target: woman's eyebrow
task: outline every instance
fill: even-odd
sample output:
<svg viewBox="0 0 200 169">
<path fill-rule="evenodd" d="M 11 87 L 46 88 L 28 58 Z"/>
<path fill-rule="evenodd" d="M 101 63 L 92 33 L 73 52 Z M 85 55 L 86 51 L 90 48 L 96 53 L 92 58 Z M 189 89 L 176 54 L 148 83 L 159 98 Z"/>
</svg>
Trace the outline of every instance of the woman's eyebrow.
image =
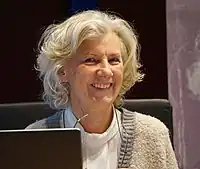
<svg viewBox="0 0 200 169">
<path fill-rule="evenodd" d="M 107 55 L 109 56 L 113 56 L 120 57 L 121 55 L 121 53 L 111 53 Z"/>
<path fill-rule="evenodd" d="M 83 52 L 83 54 L 88 55 L 100 55 L 94 52 Z"/>
<path fill-rule="evenodd" d="M 113 56 L 121 56 L 121 53 L 119 52 L 106 53 L 92 52 L 84 52 L 84 54 L 93 55 L 102 56 L 100 55 Z"/>
</svg>

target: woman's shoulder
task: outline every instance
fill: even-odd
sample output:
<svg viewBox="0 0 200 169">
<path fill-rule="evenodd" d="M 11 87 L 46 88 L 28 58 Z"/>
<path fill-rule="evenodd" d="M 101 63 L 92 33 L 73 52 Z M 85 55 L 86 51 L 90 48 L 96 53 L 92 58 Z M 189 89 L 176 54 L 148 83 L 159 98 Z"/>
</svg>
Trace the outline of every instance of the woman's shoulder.
<svg viewBox="0 0 200 169">
<path fill-rule="evenodd" d="M 156 169 L 161 168 L 165 169 L 170 168 L 178 169 L 178 168 L 174 152 L 173 151 L 172 145 L 170 140 L 169 131 L 165 124 L 163 122 L 156 118 L 149 115 L 144 114 L 136 112 L 132 112 L 128 110 L 125 109 L 123 112 L 134 117 L 134 138 L 132 162 L 132 166 L 133 168 L 137 168 L 143 164 L 144 168 L 152 168 Z"/>
<path fill-rule="evenodd" d="M 47 128 L 46 123 L 46 118 L 44 119 L 42 119 L 35 122 L 27 126 L 25 129 L 43 129 Z"/>
<path fill-rule="evenodd" d="M 144 132 L 151 134 L 167 134 L 168 136 L 168 129 L 164 123 L 160 120 L 156 118 L 149 115 L 143 114 L 139 112 L 134 112 L 124 109 L 122 110 L 127 113 L 127 112 L 132 114 L 133 117 L 134 115 L 134 123 L 135 131 L 137 131 L 139 133 L 146 133 Z"/>
<path fill-rule="evenodd" d="M 38 129 L 53 128 L 59 128 L 63 126 L 62 120 L 63 118 L 63 112 L 66 110 L 60 110 L 48 117 L 35 122 L 26 127 L 26 129 Z"/>
<path fill-rule="evenodd" d="M 163 131 L 164 131 L 168 130 L 166 126 L 162 121 L 157 118 L 153 117 L 149 115 L 144 114 L 136 112 L 135 111 L 136 123 L 141 127 L 152 129 Z"/>
</svg>

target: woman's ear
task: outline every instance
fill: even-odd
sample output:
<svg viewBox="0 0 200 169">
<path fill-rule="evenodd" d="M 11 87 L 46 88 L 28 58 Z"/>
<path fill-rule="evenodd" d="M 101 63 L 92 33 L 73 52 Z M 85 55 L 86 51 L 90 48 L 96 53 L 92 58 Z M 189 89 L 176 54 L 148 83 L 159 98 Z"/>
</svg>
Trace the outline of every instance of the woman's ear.
<svg viewBox="0 0 200 169">
<path fill-rule="evenodd" d="M 67 78 L 67 70 L 63 69 L 65 68 L 63 66 L 58 72 L 58 76 L 60 80 L 60 82 L 67 82 L 68 81 Z"/>
</svg>

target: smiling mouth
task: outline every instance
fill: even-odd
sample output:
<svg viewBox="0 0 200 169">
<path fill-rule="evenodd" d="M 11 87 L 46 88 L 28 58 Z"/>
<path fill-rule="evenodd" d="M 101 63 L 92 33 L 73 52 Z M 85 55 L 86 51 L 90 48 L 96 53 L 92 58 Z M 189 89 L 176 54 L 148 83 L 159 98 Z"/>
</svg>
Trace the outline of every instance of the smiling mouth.
<svg viewBox="0 0 200 169">
<path fill-rule="evenodd" d="M 108 83 L 110 84 L 92 84 L 92 86 L 98 89 L 107 89 L 111 87 L 112 85 L 112 83 Z"/>
</svg>

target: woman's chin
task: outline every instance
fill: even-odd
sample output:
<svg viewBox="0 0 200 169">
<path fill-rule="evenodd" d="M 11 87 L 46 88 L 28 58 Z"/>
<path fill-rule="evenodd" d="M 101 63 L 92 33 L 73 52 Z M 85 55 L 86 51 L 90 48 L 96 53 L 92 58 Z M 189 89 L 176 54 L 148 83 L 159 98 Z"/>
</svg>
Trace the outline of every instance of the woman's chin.
<svg viewBox="0 0 200 169">
<path fill-rule="evenodd" d="M 112 104 L 114 101 L 113 97 L 109 96 L 93 96 L 92 99 L 93 102 L 97 102 L 99 105 L 99 103 L 103 103 Z"/>
</svg>

